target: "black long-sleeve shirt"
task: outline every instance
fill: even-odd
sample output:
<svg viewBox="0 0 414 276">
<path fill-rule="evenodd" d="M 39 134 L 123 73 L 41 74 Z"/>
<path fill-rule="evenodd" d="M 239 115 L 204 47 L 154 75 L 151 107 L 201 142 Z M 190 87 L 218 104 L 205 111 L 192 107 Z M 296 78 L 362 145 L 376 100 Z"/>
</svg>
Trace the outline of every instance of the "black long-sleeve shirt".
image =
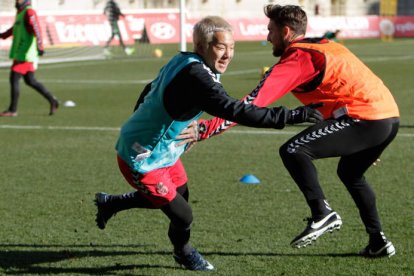
<svg viewBox="0 0 414 276">
<path fill-rule="evenodd" d="M 207 66 L 201 63 L 195 62 L 183 68 L 167 86 L 164 95 L 164 106 L 171 117 L 176 120 L 182 121 L 187 120 L 193 117 L 201 111 L 203 111 L 211 115 L 226 119 L 246 126 L 262 128 L 276 128 L 280 129 L 284 127 L 288 118 L 288 111 L 287 107 L 261 108 L 242 102 L 229 96 L 220 82 L 216 80 L 215 76 Z M 136 109 L 150 90 L 150 83 L 145 88 L 140 97 L 135 108 Z"/>
</svg>

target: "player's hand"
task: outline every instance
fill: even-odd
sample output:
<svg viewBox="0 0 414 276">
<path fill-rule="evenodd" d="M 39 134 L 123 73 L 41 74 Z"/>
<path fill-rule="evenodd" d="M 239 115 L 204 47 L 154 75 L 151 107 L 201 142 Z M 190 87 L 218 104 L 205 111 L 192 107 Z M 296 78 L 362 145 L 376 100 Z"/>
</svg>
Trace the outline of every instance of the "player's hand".
<svg viewBox="0 0 414 276">
<path fill-rule="evenodd" d="M 182 145 L 187 144 L 185 152 L 187 152 L 196 144 L 199 139 L 199 130 L 197 121 L 194 121 L 176 137 L 178 140 L 182 140 L 176 145 L 177 147 Z"/>
<path fill-rule="evenodd" d="M 316 108 L 320 107 L 324 104 L 322 103 L 319 103 L 315 104 L 310 104 L 305 106 L 301 106 L 289 111 L 289 114 L 287 122 L 289 124 L 296 124 L 305 122 L 316 123 L 323 121 L 323 116 Z"/>
<path fill-rule="evenodd" d="M 43 56 L 44 54 L 44 50 L 38 50 L 38 54 L 39 56 Z"/>
</svg>

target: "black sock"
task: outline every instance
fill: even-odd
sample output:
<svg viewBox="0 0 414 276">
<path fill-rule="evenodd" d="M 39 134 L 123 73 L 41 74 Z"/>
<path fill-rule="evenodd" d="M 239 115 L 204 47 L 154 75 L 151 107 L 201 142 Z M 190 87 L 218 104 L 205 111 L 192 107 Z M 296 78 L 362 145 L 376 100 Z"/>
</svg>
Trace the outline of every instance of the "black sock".
<svg viewBox="0 0 414 276">
<path fill-rule="evenodd" d="M 174 247 L 174 253 L 179 256 L 183 256 L 182 255 L 186 256 L 190 255 L 193 249 L 193 248 L 190 243 L 188 243 L 184 245 L 179 247 Z"/>
<path fill-rule="evenodd" d="M 108 201 L 107 199 L 108 204 L 114 212 L 117 212 L 130 209 L 133 208 L 150 208 L 150 209 L 154 208 L 151 202 L 149 201 L 138 192 L 134 191 L 136 192 L 131 192 L 118 195 L 108 195 Z"/>
<path fill-rule="evenodd" d="M 332 210 L 328 203 L 325 199 L 314 199 L 316 200 L 312 200 L 308 201 L 308 204 L 311 210 L 312 218 L 315 221 L 317 221 L 323 218 L 327 215 L 332 212 Z"/>
<path fill-rule="evenodd" d="M 376 233 L 370 233 L 369 236 L 369 244 L 375 247 L 376 249 L 377 247 L 379 248 L 385 245 L 386 241 L 386 240 L 385 236 L 383 232 L 378 232 Z"/>
<path fill-rule="evenodd" d="M 166 205 L 160 209 L 167 215 L 170 220 L 170 223 L 168 231 L 168 236 L 172 244 L 174 249 L 174 253 L 179 256 L 188 255 L 192 252 L 193 249 L 190 242 L 191 230 L 192 220 L 193 222 L 192 212 L 191 208 L 185 198 L 178 193 L 174 199 Z"/>
</svg>

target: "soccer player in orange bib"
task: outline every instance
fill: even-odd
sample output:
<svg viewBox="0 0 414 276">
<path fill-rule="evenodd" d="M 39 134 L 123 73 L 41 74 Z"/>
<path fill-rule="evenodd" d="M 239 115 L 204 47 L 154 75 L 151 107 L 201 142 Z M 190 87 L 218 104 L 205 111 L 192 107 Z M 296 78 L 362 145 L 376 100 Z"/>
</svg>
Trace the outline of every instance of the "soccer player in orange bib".
<svg viewBox="0 0 414 276">
<path fill-rule="evenodd" d="M 376 197 L 364 174 L 396 136 L 399 126 L 399 109 L 390 91 L 378 77 L 352 53 L 342 45 L 324 38 L 305 38 L 307 23 L 306 13 L 298 6 L 290 5 L 267 5 L 264 11 L 269 20 L 267 40 L 273 45 L 273 55 L 281 59 L 269 69 L 257 87 L 242 100 L 246 103 L 252 103 L 258 106 L 267 106 L 291 91 L 302 104 L 320 103 L 324 105 L 318 109 L 323 115 L 325 120 L 309 127 L 287 141 L 280 149 L 280 155 L 285 166 L 303 194 L 311 212 L 306 229 L 292 240 L 291 245 L 298 248 L 304 247 L 310 244 L 323 234 L 341 227 L 342 219 L 329 205 L 319 183 L 317 172 L 312 160 L 333 157 L 340 157 L 337 174 L 351 195 L 357 207 L 369 238 L 368 244 L 359 254 L 370 257 L 391 256 L 395 254 L 395 247 L 384 235 L 376 205 Z M 201 121 L 201 140 L 216 135 L 231 127 L 235 123 L 217 118 L 207 121 Z"/>
</svg>

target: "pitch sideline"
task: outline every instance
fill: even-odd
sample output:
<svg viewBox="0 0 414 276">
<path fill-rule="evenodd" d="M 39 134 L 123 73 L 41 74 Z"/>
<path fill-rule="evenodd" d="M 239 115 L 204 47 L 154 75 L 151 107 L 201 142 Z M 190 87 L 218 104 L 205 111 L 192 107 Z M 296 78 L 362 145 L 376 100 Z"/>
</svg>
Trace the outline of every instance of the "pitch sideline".
<svg viewBox="0 0 414 276">
<path fill-rule="evenodd" d="M 21 125 L 0 125 L 0 129 L 6 129 L 29 130 L 56 130 L 79 131 L 119 131 L 121 128 L 113 127 L 99 127 L 77 126 L 57 126 L 25 125 L 27 126 Z M 231 129 L 227 131 L 228 133 L 237 134 L 262 135 L 293 135 L 297 133 L 297 131 L 268 130 L 257 130 L 253 129 L 249 130 L 241 130 Z M 414 133 L 398 133 L 397 136 L 402 137 L 414 138 Z"/>
</svg>

